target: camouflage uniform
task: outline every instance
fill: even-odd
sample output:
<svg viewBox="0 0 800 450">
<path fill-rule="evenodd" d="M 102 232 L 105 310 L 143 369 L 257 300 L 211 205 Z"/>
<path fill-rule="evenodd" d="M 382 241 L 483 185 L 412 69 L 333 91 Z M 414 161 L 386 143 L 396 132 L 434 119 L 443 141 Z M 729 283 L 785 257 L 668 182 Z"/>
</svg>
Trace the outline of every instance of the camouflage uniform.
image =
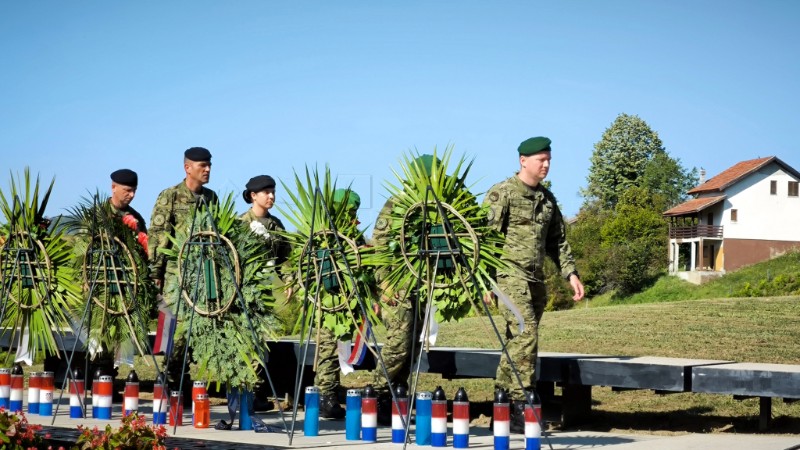
<svg viewBox="0 0 800 450">
<path fill-rule="evenodd" d="M 316 371 L 314 385 L 319 388 L 321 396 L 336 396 L 340 385 L 340 367 L 338 353 L 337 341 L 333 332 L 325 327 L 320 327 L 319 332 L 319 347 Z M 355 237 L 355 244 L 359 247 L 366 244 L 363 236 L 359 232 L 359 236 Z"/>
<path fill-rule="evenodd" d="M 381 356 L 392 387 L 399 382 L 406 382 L 410 374 L 411 362 L 411 353 L 413 334 L 413 323 L 416 297 L 409 294 L 408 289 L 402 289 L 397 293 L 399 298 L 394 306 L 385 303 L 381 304 L 381 319 L 387 330 L 386 340 L 381 350 Z M 389 198 L 378 215 L 372 236 L 374 246 L 386 246 L 391 238 L 390 233 L 393 228 L 391 213 L 394 203 Z M 384 374 L 376 368 L 375 379 L 376 386 L 380 386 L 384 381 Z M 383 268 L 376 271 L 376 280 L 379 286 L 388 269 Z M 391 300 L 394 295 L 388 295 Z"/>
<path fill-rule="evenodd" d="M 547 301 L 543 269 L 545 255 L 551 257 L 567 279 L 575 270 L 575 264 L 566 238 L 565 225 L 555 198 L 551 192 L 542 186 L 528 187 L 517 176 L 513 176 L 495 185 L 487 193 L 483 204 L 491 207 L 488 216 L 491 225 L 505 235 L 502 259 L 512 267 L 512 271 L 498 274 L 497 279 L 498 286 L 520 310 L 524 319 L 524 331 L 520 335 L 514 315 L 504 309 L 508 353 L 520 375 L 525 389 L 534 389 L 536 379 L 535 372 L 538 353 L 538 326 Z M 504 353 L 497 370 L 496 386 L 507 390 L 515 399 L 524 399 L 523 392 Z"/>
<path fill-rule="evenodd" d="M 183 180 L 176 185 L 162 191 L 157 198 L 151 217 L 151 225 L 148 237 L 148 255 L 150 263 L 150 275 L 153 279 L 162 281 L 162 291 L 164 299 L 174 312 L 177 308 L 176 303 L 180 301 L 180 292 L 178 270 L 179 261 L 167 260 L 166 256 L 158 250 L 162 248 L 167 249 L 172 246 L 169 236 L 174 236 L 176 229 L 185 230 L 187 235 L 191 227 L 194 216 L 193 211 L 197 202 L 198 197 L 202 196 L 208 204 L 218 203 L 218 198 L 215 192 L 207 188 L 203 187 L 200 194 L 196 194 L 189 190 Z M 167 371 L 172 382 L 177 382 L 183 367 L 183 356 L 185 349 L 185 339 L 175 339 L 172 352 L 167 363 Z M 184 381 L 184 389 L 191 389 L 191 384 Z"/>
<path fill-rule="evenodd" d="M 118 209 L 111 204 L 112 209 L 116 215 L 120 219 L 126 215 L 130 214 L 136 219 L 137 223 L 137 227 L 136 232 L 142 232 L 147 233 L 147 228 L 144 220 L 140 213 L 139 213 L 133 208 L 129 204 L 126 208 Z"/>
<path fill-rule="evenodd" d="M 268 247 L 267 252 L 270 258 L 274 259 L 275 266 L 278 267 L 287 260 L 291 251 L 290 245 L 283 237 L 275 235 L 266 238 Z M 267 232 L 278 231 L 284 231 L 285 229 L 280 219 L 268 213 L 265 217 L 258 217 L 250 210 L 240 216 L 241 220 L 249 224 L 253 221 L 257 221 L 264 225 Z"/>
<path fill-rule="evenodd" d="M 116 356 L 103 344 L 101 352 L 97 355 L 93 361 L 93 366 L 101 368 L 105 374 L 116 376 L 118 372 L 115 366 L 116 362 L 115 360 Z M 129 205 L 124 208 L 118 209 L 109 200 L 108 205 L 110 206 L 109 210 L 113 213 L 115 218 L 120 219 L 129 214 L 133 216 L 137 222 L 137 233 L 142 232 L 147 233 L 146 223 L 141 214 Z"/>
</svg>

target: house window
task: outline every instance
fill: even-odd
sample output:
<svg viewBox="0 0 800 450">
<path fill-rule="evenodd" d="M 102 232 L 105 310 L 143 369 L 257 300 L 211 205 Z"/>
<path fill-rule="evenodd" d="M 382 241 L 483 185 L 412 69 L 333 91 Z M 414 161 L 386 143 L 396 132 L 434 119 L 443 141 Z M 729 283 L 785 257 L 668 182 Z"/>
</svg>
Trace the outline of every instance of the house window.
<svg viewBox="0 0 800 450">
<path fill-rule="evenodd" d="M 770 183 L 770 194 L 773 195 L 777 195 L 777 181 L 775 180 L 771 180 Z"/>
<path fill-rule="evenodd" d="M 788 184 L 788 196 L 793 197 L 798 197 L 798 181 L 789 181 Z"/>
<path fill-rule="evenodd" d="M 738 221 L 738 210 L 736 209 L 731 209 L 731 222 L 735 222 L 734 223 Z"/>
</svg>

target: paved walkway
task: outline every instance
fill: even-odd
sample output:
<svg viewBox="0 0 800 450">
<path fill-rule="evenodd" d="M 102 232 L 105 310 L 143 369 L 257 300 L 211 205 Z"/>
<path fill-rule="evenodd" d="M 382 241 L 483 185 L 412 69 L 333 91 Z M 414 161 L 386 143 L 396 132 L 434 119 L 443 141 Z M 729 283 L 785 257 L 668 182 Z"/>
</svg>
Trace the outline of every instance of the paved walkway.
<svg viewBox="0 0 800 450">
<path fill-rule="evenodd" d="M 262 449 L 306 449 L 317 448 L 329 450 L 346 449 L 399 449 L 401 445 L 391 443 L 391 433 L 389 428 L 379 428 L 378 442 L 346 441 L 344 433 L 344 421 L 321 421 L 319 437 L 305 437 L 303 433 L 303 415 L 299 413 L 291 446 L 287 433 L 258 433 L 238 430 L 224 431 L 212 429 L 196 429 L 189 425 L 179 426 L 175 435 L 172 427 L 167 428 L 170 434 L 169 448 L 178 447 L 184 449 L 198 448 L 211 450 L 232 449 L 239 450 Z M 549 437 L 553 449 L 667 450 L 685 449 L 722 450 L 777 450 L 800 449 L 800 435 L 691 434 L 676 436 L 661 436 L 641 434 L 578 432 L 553 432 Z M 43 425 L 55 438 L 70 439 L 77 435 L 77 425 L 103 428 L 109 423 L 114 427 L 118 426 L 121 413 L 118 405 L 114 410 L 112 422 L 93 419 L 69 419 L 68 405 L 62 404 L 55 419 L 36 415 L 27 415 L 29 422 Z M 481 449 L 493 449 L 493 440 L 489 427 L 472 427 L 470 438 L 470 448 Z M 282 430 L 283 424 L 277 412 L 258 414 L 267 423 Z M 228 417 L 226 406 L 212 407 L 212 424 Z M 512 435 L 511 449 L 524 449 L 524 439 L 522 435 Z M 542 449 L 549 449 L 548 441 L 542 439 Z M 150 418 L 148 405 L 141 409 Z M 291 413 L 286 413 L 287 421 L 290 427 Z M 192 423 L 188 414 L 184 419 L 184 423 Z M 418 448 L 411 442 L 407 448 Z"/>
</svg>

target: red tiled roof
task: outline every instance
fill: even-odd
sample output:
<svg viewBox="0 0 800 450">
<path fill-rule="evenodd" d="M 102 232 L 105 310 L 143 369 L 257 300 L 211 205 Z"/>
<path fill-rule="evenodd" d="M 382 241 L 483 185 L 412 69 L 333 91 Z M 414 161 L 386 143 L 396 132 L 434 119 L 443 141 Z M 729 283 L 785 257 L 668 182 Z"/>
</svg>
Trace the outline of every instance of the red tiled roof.
<svg viewBox="0 0 800 450">
<path fill-rule="evenodd" d="M 722 196 L 706 197 L 692 199 L 676 206 L 663 213 L 664 216 L 678 216 L 687 214 L 696 213 L 725 199 L 727 197 L 723 195 Z"/>
<path fill-rule="evenodd" d="M 708 192 L 721 192 L 726 188 L 753 172 L 757 170 L 776 159 L 775 155 L 770 157 L 759 158 L 740 162 L 711 178 L 704 183 L 688 191 L 688 194 L 696 194 Z"/>
</svg>

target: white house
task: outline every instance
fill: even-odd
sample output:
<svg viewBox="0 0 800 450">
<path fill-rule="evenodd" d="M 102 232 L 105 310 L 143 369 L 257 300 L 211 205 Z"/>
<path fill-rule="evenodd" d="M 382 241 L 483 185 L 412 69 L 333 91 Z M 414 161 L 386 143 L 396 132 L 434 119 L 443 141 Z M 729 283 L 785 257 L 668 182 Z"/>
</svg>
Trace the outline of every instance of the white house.
<svg viewBox="0 0 800 450">
<path fill-rule="evenodd" d="M 670 273 L 705 271 L 722 273 L 778 256 L 793 247 L 800 247 L 800 199 L 798 188 L 800 181 L 800 172 L 774 156 L 740 162 L 687 192 L 695 197 L 663 213 L 670 220 L 669 239 Z"/>
</svg>

